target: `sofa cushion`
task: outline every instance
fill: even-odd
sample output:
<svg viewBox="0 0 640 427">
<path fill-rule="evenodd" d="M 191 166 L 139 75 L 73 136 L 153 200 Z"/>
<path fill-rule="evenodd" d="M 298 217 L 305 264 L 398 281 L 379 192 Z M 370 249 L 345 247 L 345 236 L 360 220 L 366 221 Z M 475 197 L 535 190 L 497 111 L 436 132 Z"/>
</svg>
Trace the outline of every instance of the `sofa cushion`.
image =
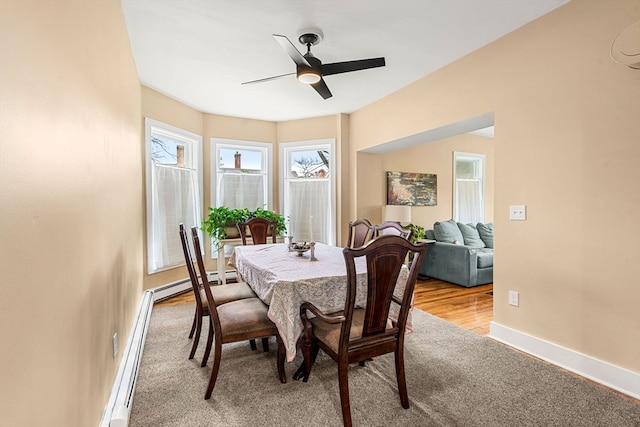
<svg viewBox="0 0 640 427">
<path fill-rule="evenodd" d="M 431 240 L 436 240 L 434 232 L 432 229 L 430 229 L 425 231 L 425 238 Z"/>
<path fill-rule="evenodd" d="M 486 246 L 482 239 L 481 239 L 477 229 L 473 224 L 456 223 L 461 232 L 463 236 L 464 240 L 464 245 L 467 246 L 477 248 L 483 248 Z"/>
<path fill-rule="evenodd" d="M 489 223 L 485 224 L 481 223 L 476 224 L 476 228 L 482 240 L 487 248 L 494 249 L 494 232 L 493 223 Z"/>
<path fill-rule="evenodd" d="M 464 240 L 463 236 L 456 222 L 452 218 L 451 220 L 440 222 L 435 222 L 433 230 L 434 230 L 435 237 L 438 242 L 455 243 L 456 241 L 462 244 Z"/>
<path fill-rule="evenodd" d="M 493 250 L 488 248 L 478 249 L 477 256 L 477 268 L 486 268 L 493 267 Z"/>
</svg>

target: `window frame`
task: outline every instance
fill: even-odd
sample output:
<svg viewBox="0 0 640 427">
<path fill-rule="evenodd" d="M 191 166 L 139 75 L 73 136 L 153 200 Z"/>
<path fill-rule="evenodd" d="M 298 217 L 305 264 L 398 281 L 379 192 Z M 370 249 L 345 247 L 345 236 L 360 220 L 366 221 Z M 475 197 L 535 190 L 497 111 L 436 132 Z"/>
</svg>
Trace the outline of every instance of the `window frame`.
<svg viewBox="0 0 640 427">
<path fill-rule="evenodd" d="M 202 214 L 203 188 L 203 140 L 202 136 L 168 124 L 150 118 L 145 116 L 145 181 L 146 203 L 146 222 L 147 274 L 153 274 L 169 270 L 186 264 L 184 260 L 174 264 L 153 268 L 153 244 L 152 240 L 153 234 L 154 216 L 152 199 L 154 184 L 152 177 L 153 162 L 152 157 L 152 136 L 162 136 L 184 144 L 184 158 L 185 168 L 196 169 L 198 180 L 198 192 L 201 205 L 196 207 L 196 212 L 201 220 Z"/>
<path fill-rule="evenodd" d="M 453 151 L 453 201 L 453 219 L 460 222 L 459 190 L 459 181 L 475 181 L 479 182 L 478 189 L 479 193 L 478 197 L 480 202 L 479 210 L 480 216 L 477 222 L 484 222 L 485 218 L 485 190 L 486 158 L 485 154 L 463 152 L 457 152 Z M 471 179 L 466 179 L 458 178 L 457 163 L 461 160 L 473 161 L 477 166 L 475 173 L 475 177 Z"/>
<path fill-rule="evenodd" d="M 211 161 L 211 171 L 210 184 L 211 182 L 210 196 L 211 204 L 215 207 L 219 206 L 218 193 L 219 155 L 220 148 L 243 149 L 251 149 L 264 152 L 262 161 L 263 165 L 266 184 L 266 195 L 265 199 L 266 205 L 262 207 L 269 210 L 273 204 L 273 165 L 273 143 L 244 140 L 238 140 L 212 137 L 210 138 L 211 150 L 210 163 Z"/>
<path fill-rule="evenodd" d="M 330 226 L 328 234 L 330 240 L 324 243 L 332 245 L 336 244 L 337 238 L 337 188 L 336 179 L 337 175 L 336 148 L 336 142 L 335 138 L 322 139 L 290 142 L 280 144 L 279 149 L 279 158 L 281 166 L 279 176 L 279 184 L 281 189 L 280 206 L 280 212 L 287 218 L 290 216 L 289 211 L 286 207 L 285 203 L 288 196 L 288 188 L 285 183 L 290 180 L 303 180 L 306 178 L 291 178 L 288 168 L 291 162 L 291 153 L 294 151 L 307 151 L 314 148 L 321 149 L 329 148 L 329 177 L 328 177 L 330 193 Z"/>
</svg>

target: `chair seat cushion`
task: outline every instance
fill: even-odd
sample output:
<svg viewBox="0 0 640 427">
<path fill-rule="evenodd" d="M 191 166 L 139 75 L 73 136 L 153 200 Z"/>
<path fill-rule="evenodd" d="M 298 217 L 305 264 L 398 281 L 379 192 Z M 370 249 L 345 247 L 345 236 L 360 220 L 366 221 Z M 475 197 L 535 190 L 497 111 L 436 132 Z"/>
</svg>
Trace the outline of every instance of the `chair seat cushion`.
<svg viewBox="0 0 640 427">
<path fill-rule="evenodd" d="M 335 324 L 330 324 L 323 321 L 316 317 L 309 319 L 313 326 L 313 332 L 315 337 L 330 347 L 333 351 L 338 352 L 339 341 L 340 337 L 341 323 Z M 364 321 L 365 309 L 354 309 L 351 331 L 350 332 L 350 341 L 360 338 L 362 335 L 363 325 Z M 327 316 L 339 316 L 343 315 L 343 310 L 329 315 Z M 391 327 L 390 323 L 388 322 L 387 328 Z"/>
<path fill-rule="evenodd" d="M 215 302 L 217 306 L 233 301 L 250 298 L 256 298 L 257 296 L 251 288 L 245 283 L 237 283 L 239 284 L 216 285 L 212 285 L 210 286 Z M 207 306 L 207 298 L 204 289 L 200 289 L 201 300 L 203 303 L 203 308 Z"/>
<path fill-rule="evenodd" d="M 259 298 L 248 298 L 227 303 L 217 306 L 217 310 L 222 330 L 223 342 L 234 342 L 240 340 L 237 338 L 246 335 L 251 337 L 270 336 L 278 333 L 276 326 L 267 316 L 268 310 L 268 306 L 262 302 Z"/>
</svg>

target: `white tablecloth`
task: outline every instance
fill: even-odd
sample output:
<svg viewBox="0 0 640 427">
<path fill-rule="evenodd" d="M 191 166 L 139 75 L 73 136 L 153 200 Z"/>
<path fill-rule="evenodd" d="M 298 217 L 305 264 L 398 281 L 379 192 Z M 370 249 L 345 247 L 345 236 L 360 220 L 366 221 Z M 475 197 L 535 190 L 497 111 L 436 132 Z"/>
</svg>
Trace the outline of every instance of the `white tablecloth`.
<svg viewBox="0 0 640 427">
<path fill-rule="evenodd" d="M 347 282 L 345 261 L 342 252 L 343 248 L 316 243 L 315 251 L 316 261 L 310 261 L 310 251 L 299 257 L 296 252 L 289 252 L 286 244 L 272 244 L 235 247 L 228 264 L 234 267 L 262 300 L 269 305 L 268 316 L 276 325 L 285 345 L 288 362 L 293 361 L 296 354 L 296 343 L 303 329 L 299 311 L 300 305 L 307 300 L 327 313 L 344 309 Z M 366 300 L 366 261 L 364 257 L 356 259 L 357 285 L 357 305 L 362 306 Z M 395 294 L 401 296 L 404 290 L 408 273 L 407 269 L 403 268 Z"/>
</svg>

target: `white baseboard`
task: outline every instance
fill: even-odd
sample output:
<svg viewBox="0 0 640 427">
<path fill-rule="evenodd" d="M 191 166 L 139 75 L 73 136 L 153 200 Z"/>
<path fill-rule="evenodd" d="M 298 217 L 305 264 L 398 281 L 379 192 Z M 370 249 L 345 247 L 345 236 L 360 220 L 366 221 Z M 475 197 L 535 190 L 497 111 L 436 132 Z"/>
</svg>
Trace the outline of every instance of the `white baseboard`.
<svg viewBox="0 0 640 427">
<path fill-rule="evenodd" d="M 489 337 L 498 341 L 555 365 L 613 389 L 640 400 L 640 374 L 611 364 L 544 340 L 535 337 L 491 321 Z"/>
<path fill-rule="evenodd" d="M 156 301 L 162 300 L 192 289 L 191 280 L 185 279 L 145 291 L 141 300 L 136 317 L 113 384 L 112 391 L 99 427 L 127 427 L 140 363 L 153 306 Z"/>
<path fill-rule="evenodd" d="M 125 348 L 113 386 L 112 391 L 99 427 L 126 427 L 128 424 L 130 411 L 133 400 L 138 371 L 153 305 L 153 291 L 146 291 L 143 295 Z"/>
</svg>

